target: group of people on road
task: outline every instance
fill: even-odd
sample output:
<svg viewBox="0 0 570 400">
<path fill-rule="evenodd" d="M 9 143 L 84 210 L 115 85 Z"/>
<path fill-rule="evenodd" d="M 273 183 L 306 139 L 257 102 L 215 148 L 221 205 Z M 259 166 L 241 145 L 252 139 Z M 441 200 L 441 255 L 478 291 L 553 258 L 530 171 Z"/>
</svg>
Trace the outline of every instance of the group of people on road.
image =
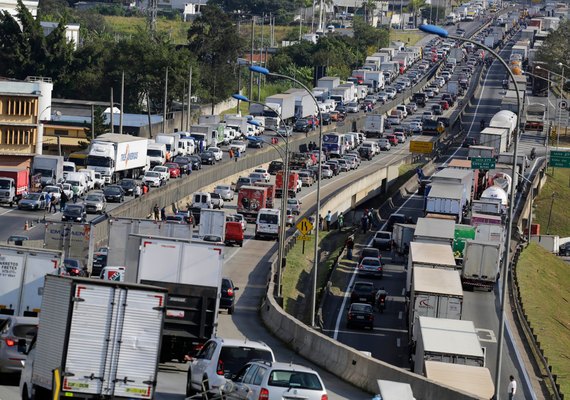
<svg viewBox="0 0 570 400">
<path fill-rule="evenodd" d="M 369 208 L 371 209 L 365 209 L 363 215 L 360 220 L 362 233 L 366 233 L 368 232 L 372 229 L 373 221 L 373 208 Z"/>
<path fill-rule="evenodd" d="M 234 159 L 236 163 L 237 162 L 241 155 L 239 149 L 235 149 L 230 148 L 228 152 L 230 160 L 231 159 Z"/>
</svg>

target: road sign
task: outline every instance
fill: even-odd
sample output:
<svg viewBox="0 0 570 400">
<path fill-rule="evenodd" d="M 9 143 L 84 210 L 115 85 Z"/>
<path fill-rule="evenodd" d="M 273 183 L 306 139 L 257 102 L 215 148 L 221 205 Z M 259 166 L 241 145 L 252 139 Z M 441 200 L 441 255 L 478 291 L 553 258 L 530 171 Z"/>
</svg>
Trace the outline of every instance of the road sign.
<svg viewBox="0 0 570 400">
<path fill-rule="evenodd" d="M 471 168 L 474 169 L 478 169 L 487 170 L 494 169 L 496 164 L 496 160 L 493 158 L 489 158 L 477 157 L 471 159 Z"/>
<path fill-rule="evenodd" d="M 570 151 L 563 151 L 551 150 L 550 155 L 550 166 L 554 167 L 563 168 L 570 168 Z"/>
<path fill-rule="evenodd" d="M 564 99 L 559 99 L 558 102 L 558 108 L 563 110 L 567 110 L 568 108 L 568 101 Z"/>
<path fill-rule="evenodd" d="M 445 130 L 445 126 L 442 124 L 438 124 L 437 128 L 436 129 L 438 133 L 443 133 Z"/>
<path fill-rule="evenodd" d="M 412 153 L 416 153 L 427 154 L 432 153 L 433 149 L 433 142 L 419 141 L 414 140 L 410 141 L 410 152 Z"/>
<path fill-rule="evenodd" d="M 311 236 L 307 235 L 299 235 L 297 238 L 297 240 L 305 241 L 309 241 L 311 240 Z"/>
<path fill-rule="evenodd" d="M 302 235 L 306 235 L 313 230 L 313 225 L 308 219 L 304 217 L 296 224 L 297 229 L 301 232 Z M 305 239 L 300 239 L 303 240 Z"/>
</svg>

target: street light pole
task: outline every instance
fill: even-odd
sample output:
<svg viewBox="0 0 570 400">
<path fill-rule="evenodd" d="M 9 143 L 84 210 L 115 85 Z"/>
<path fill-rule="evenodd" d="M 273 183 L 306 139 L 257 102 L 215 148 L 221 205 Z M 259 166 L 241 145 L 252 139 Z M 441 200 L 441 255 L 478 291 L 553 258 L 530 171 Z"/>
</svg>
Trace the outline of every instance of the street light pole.
<svg viewBox="0 0 570 400">
<path fill-rule="evenodd" d="M 304 89 L 312 98 L 315 104 L 319 120 L 319 149 L 317 177 L 317 199 L 315 225 L 315 238 L 314 249 L 313 272 L 313 288 L 312 299 L 311 322 L 311 326 L 315 327 L 316 292 L 317 288 L 318 266 L 318 258 L 319 222 L 321 203 L 321 193 L 320 189 L 321 185 L 322 159 L 323 138 L 322 131 L 322 116 L 317 99 L 316 99 L 311 90 L 305 85 L 296 79 L 282 74 L 272 73 L 266 68 L 254 66 L 250 66 L 250 70 L 268 76 L 286 79 L 294 82 Z"/>
<path fill-rule="evenodd" d="M 473 40 L 467 38 L 451 35 L 444 29 L 440 27 L 432 25 L 420 25 L 419 29 L 427 33 L 435 34 L 441 37 L 454 39 L 458 41 L 469 42 L 485 50 L 501 63 L 507 72 L 514 86 L 517 98 L 517 109 L 518 111 L 513 150 L 512 181 L 510 192 L 510 204 L 509 208 L 507 230 L 502 270 L 502 288 L 500 306 L 500 321 L 498 341 L 498 350 L 495 377 L 495 398 L 500 400 L 500 376 L 502 364 L 502 355 L 504 344 L 505 318 L 505 307 L 507 287 L 507 280 L 510 252 L 510 240 L 512 233 L 512 229 L 517 181 L 517 164 L 519 136 L 519 131 L 522 106 L 519 90 L 513 73 L 503 58 L 493 50 L 487 46 Z"/>
</svg>

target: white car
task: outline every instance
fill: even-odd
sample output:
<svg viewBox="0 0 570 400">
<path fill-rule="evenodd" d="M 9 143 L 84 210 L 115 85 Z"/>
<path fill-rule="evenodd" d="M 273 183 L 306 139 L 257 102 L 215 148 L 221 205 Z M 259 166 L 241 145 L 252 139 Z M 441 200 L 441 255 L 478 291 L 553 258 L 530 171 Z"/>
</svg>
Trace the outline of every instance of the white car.
<svg viewBox="0 0 570 400">
<path fill-rule="evenodd" d="M 384 90 L 389 97 L 390 99 L 394 99 L 396 97 L 397 93 L 396 89 L 392 88 L 385 88 L 385 90 Z"/>
<path fill-rule="evenodd" d="M 105 180 L 100 172 L 95 172 L 94 177 L 95 188 L 102 188 L 105 184 Z"/>
<path fill-rule="evenodd" d="M 287 209 L 289 209 L 291 210 L 293 214 L 298 215 L 301 213 L 301 206 L 302 202 L 297 199 L 293 198 L 289 198 L 288 200 L 287 198 Z"/>
<path fill-rule="evenodd" d="M 161 185 L 162 177 L 161 173 L 160 173 L 156 171 L 149 171 L 147 172 L 146 172 L 142 179 L 142 182 L 147 184 L 150 186 L 154 187 L 158 187 Z"/>
<path fill-rule="evenodd" d="M 332 169 L 327 165 L 322 165 L 321 168 L 321 174 L 323 179 L 328 179 L 332 178 L 334 174 L 333 173 Z"/>
<path fill-rule="evenodd" d="M 230 185 L 217 185 L 214 190 L 214 194 L 215 193 L 219 194 L 224 201 L 232 201 L 234 198 L 234 191 L 232 190 Z"/>
<path fill-rule="evenodd" d="M 257 168 L 252 172 L 263 174 L 266 183 L 270 181 L 271 177 L 271 176 L 266 169 L 262 168 Z"/>
<path fill-rule="evenodd" d="M 238 140 L 232 140 L 230 144 L 230 148 L 234 151 L 240 151 L 238 152 L 243 153 L 246 151 L 247 145 L 244 141 Z"/>
<path fill-rule="evenodd" d="M 74 196 L 73 195 L 72 185 L 68 183 L 63 183 L 62 186 L 61 184 L 62 192 L 66 194 L 67 198 L 70 199 Z"/>
<path fill-rule="evenodd" d="M 53 200 L 54 199 L 60 200 L 62 192 L 62 189 L 58 186 L 53 185 L 49 185 L 44 187 L 43 192 L 48 193 L 49 193 Z"/>
<path fill-rule="evenodd" d="M 213 153 L 216 161 L 221 161 L 223 157 L 223 153 L 221 149 L 217 147 L 209 147 L 207 150 Z"/>
<path fill-rule="evenodd" d="M 165 180 L 165 181 L 170 179 L 170 172 L 168 167 L 162 166 L 156 166 L 151 170 L 154 172 L 158 172 L 163 180 Z"/>
</svg>

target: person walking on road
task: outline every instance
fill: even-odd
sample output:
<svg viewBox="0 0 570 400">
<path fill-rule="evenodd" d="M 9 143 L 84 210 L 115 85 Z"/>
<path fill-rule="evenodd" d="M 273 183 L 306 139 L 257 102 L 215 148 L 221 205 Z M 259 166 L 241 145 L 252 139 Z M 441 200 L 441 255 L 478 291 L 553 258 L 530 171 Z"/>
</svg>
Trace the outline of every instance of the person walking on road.
<svg viewBox="0 0 570 400">
<path fill-rule="evenodd" d="M 72 199 L 74 204 L 77 202 L 78 196 L 79 187 L 75 185 L 73 185 L 72 188 L 73 195 Z"/>
<path fill-rule="evenodd" d="M 53 213 L 56 213 L 57 211 L 57 205 L 59 201 L 58 198 L 52 196 L 51 202 L 50 205 L 49 212 L 51 213 L 53 209 Z"/>
<path fill-rule="evenodd" d="M 338 230 L 341 232 L 344 224 L 344 216 L 341 212 L 338 217 Z"/>
<path fill-rule="evenodd" d="M 330 231 L 332 220 L 332 214 L 330 210 L 329 210 L 325 218 L 326 222 L 326 230 L 329 231 Z"/>
<path fill-rule="evenodd" d="M 161 221 L 166 221 L 166 210 L 165 206 L 163 206 L 160 211 L 160 217 Z"/>
<path fill-rule="evenodd" d="M 60 200 L 60 212 L 63 212 L 64 209 L 67 201 L 69 200 L 68 197 L 65 192 L 62 192 Z"/>
<path fill-rule="evenodd" d="M 154 219 L 155 221 L 159 221 L 160 217 L 160 210 L 157 204 L 155 204 L 153 208 Z"/>
<path fill-rule="evenodd" d="M 49 212 L 49 211 L 51 207 L 51 199 L 52 201 L 51 195 L 50 193 L 46 193 L 45 198 L 45 210 Z"/>
<path fill-rule="evenodd" d="M 141 189 L 140 185 L 136 185 L 135 188 L 134 193 L 134 197 L 137 198 L 141 196 Z"/>
<path fill-rule="evenodd" d="M 352 260 L 354 245 L 354 240 L 352 235 L 350 235 L 347 239 L 345 244 L 347 249 L 347 256 L 348 260 Z"/>
<path fill-rule="evenodd" d="M 510 400 L 514 400 L 515 398 L 516 393 L 517 389 L 517 383 L 514 377 L 515 376 L 510 375 L 509 379 L 510 381 L 508 387 L 508 399 Z"/>
</svg>

